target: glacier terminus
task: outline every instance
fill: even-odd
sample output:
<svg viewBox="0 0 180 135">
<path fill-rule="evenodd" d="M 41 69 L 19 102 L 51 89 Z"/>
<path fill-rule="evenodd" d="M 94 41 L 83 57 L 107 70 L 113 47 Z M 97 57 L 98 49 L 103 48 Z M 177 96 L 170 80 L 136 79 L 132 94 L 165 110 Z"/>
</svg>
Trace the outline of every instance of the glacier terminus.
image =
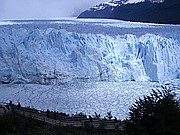
<svg viewBox="0 0 180 135">
<path fill-rule="evenodd" d="M 59 20 L 26 20 L 0 21 L 0 83 L 22 83 L 49 84 L 60 83 L 73 80 L 84 79 L 103 81 L 151 81 L 156 82 L 170 80 L 180 78 L 180 25 L 174 25 L 153 24 L 129 22 L 116 20 L 86 19 L 63 19 Z"/>
</svg>

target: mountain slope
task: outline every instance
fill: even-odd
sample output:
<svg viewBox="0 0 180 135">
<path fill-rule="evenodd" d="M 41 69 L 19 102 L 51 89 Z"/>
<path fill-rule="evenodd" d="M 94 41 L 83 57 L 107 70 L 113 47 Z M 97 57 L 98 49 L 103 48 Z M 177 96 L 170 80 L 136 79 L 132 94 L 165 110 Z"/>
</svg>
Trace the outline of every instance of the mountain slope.
<svg viewBox="0 0 180 135">
<path fill-rule="evenodd" d="M 143 1 L 135 3 L 128 3 L 128 1 L 121 1 L 121 3 L 115 6 L 113 4 L 101 4 L 90 9 L 85 11 L 78 16 L 78 18 L 102 18 L 117 19 L 129 21 L 144 22 L 163 23 L 169 23 L 176 24 L 180 24 L 180 1 L 178 0 L 172 0 L 156 1 L 152 1 L 146 0 L 144 1 Z M 114 3 L 114 1 L 110 1 L 113 3 Z M 102 8 L 97 8 L 100 7 Z"/>
</svg>

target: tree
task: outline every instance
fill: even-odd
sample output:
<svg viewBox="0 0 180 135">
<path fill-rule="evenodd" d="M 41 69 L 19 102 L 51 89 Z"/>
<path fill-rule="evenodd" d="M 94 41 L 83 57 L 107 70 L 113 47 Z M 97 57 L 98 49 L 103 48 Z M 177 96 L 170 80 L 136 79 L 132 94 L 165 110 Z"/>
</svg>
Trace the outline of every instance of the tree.
<svg viewBox="0 0 180 135">
<path fill-rule="evenodd" d="M 139 98 L 132 106 L 129 113 L 130 117 L 127 121 L 126 129 L 127 133 L 131 134 L 132 135 L 180 135 L 180 103 L 175 94 L 170 88 L 166 87 L 161 87 L 164 89 L 160 90 L 152 90 L 152 92 L 150 96 L 146 96 L 145 95 L 143 99 Z"/>
<path fill-rule="evenodd" d="M 111 120 L 113 116 L 112 117 L 111 110 L 109 113 L 108 111 L 106 117 L 110 120 Z"/>
</svg>

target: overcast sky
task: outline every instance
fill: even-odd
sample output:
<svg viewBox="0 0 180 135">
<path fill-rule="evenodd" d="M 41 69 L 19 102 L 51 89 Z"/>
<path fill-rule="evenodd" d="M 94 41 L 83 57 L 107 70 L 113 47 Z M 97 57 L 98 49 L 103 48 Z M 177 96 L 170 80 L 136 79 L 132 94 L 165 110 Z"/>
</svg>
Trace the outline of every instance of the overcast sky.
<svg viewBox="0 0 180 135">
<path fill-rule="evenodd" d="M 108 1 L 110 0 L 0 0 L 0 19 L 33 19 L 52 18 L 69 17 L 75 15 L 76 15 L 90 7 L 99 3 Z"/>
</svg>

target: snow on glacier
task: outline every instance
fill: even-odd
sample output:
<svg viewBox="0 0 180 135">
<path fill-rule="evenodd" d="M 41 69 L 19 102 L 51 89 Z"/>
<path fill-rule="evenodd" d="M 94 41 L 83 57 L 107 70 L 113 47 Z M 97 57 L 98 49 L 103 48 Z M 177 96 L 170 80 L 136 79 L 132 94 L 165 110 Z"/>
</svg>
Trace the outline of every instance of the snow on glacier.
<svg viewBox="0 0 180 135">
<path fill-rule="evenodd" d="M 180 25 L 165 25 L 151 24 L 135 23 L 111 20 L 96 20 L 84 19 L 80 20 L 72 19 L 67 20 L 50 20 L 42 21 L 38 20 L 34 21 L 9 21 L 6 26 L 4 21 L 0 26 L 0 82 L 5 83 L 11 82 L 18 83 L 49 83 L 57 83 L 73 79 L 86 79 L 120 81 L 126 81 L 130 80 L 141 81 L 161 81 L 179 78 L 180 74 L 180 37 Z"/>
</svg>

